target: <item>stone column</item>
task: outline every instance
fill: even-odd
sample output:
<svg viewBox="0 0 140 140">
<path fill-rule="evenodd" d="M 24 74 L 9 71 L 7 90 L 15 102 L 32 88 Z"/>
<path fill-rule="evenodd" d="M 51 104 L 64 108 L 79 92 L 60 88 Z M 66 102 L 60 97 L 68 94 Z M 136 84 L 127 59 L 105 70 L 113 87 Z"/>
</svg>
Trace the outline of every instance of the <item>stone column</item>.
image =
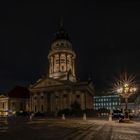
<svg viewBox="0 0 140 140">
<path fill-rule="evenodd" d="M 40 111 L 43 112 L 44 112 L 44 96 L 43 91 L 40 95 Z M 43 105 L 43 109 L 42 111 L 42 107 Z M 42 97 L 43 97 L 43 98 L 42 99 Z"/>
<path fill-rule="evenodd" d="M 67 54 L 65 54 L 65 59 L 66 71 L 67 73 Z"/>
<path fill-rule="evenodd" d="M 71 108 L 72 100 L 72 91 L 70 89 L 69 98 L 69 108 Z"/>
<path fill-rule="evenodd" d="M 61 58 L 60 60 L 61 53 L 59 53 L 59 73 L 60 71 L 60 63 L 61 65 L 60 61 L 61 63 Z"/>
<path fill-rule="evenodd" d="M 49 76 L 52 72 L 51 71 L 52 67 L 51 69 L 52 65 L 52 63 L 51 65 L 52 61 L 50 57 L 49 60 Z"/>
<path fill-rule="evenodd" d="M 30 104 L 29 102 L 30 106 L 29 109 L 30 107 L 30 112 L 34 111 L 33 110 L 32 107 L 33 109 L 32 105 L 33 107 L 33 96 L 31 92 L 30 95 Z"/>
<path fill-rule="evenodd" d="M 28 94 L 30 94 L 29 103 L 29 111 L 31 111 L 31 107 L 32 99 L 31 93 Z"/>
<path fill-rule="evenodd" d="M 53 57 L 52 60 L 52 73 L 54 73 L 54 56 L 51 57 Z"/>
<path fill-rule="evenodd" d="M 63 92 L 61 90 L 61 104 L 60 102 L 61 106 L 61 111 L 63 108 Z"/>
<path fill-rule="evenodd" d="M 72 72 L 75 77 L 75 62 L 73 57 L 72 59 Z"/>
<path fill-rule="evenodd" d="M 50 99 L 50 109 L 52 113 L 53 110 L 53 94 L 51 92 Z"/>
<path fill-rule="evenodd" d="M 84 105 L 85 111 L 87 108 L 87 98 L 85 90 L 84 92 Z"/>
<path fill-rule="evenodd" d="M 37 92 L 36 99 L 36 112 L 38 112 L 40 106 L 39 103 L 38 94 Z"/>
<path fill-rule="evenodd" d="M 44 110 L 46 113 L 47 109 L 47 105 L 48 99 L 47 98 L 47 94 L 44 93 Z"/>
<path fill-rule="evenodd" d="M 47 107 L 47 111 L 50 112 L 51 110 L 51 93 L 49 91 L 46 95 L 47 97 L 47 101 L 46 99 L 47 103 L 46 102 L 47 106 L 46 104 Z"/>
<path fill-rule="evenodd" d="M 35 93 L 32 97 L 33 100 L 32 105 L 32 110 L 34 113 L 35 109 L 34 111 L 35 107 L 35 102 L 36 102 L 34 98 L 35 97 Z"/>
</svg>

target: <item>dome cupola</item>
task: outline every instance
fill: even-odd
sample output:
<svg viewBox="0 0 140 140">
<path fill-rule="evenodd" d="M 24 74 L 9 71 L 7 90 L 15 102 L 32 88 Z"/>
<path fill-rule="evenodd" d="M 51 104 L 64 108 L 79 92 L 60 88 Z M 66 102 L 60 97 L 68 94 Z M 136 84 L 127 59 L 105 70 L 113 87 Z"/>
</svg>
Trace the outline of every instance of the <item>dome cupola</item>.
<svg viewBox="0 0 140 140">
<path fill-rule="evenodd" d="M 52 78 L 62 80 L 68 80 L 68 79 L 74 82 L 75 80 L 76 82 L 75 69 L 75 63 L 76 55 L 72 48 L 72 45 L 68 34 L 64 29 L 62 25 L 61 25 L 59 29 L 55 34 L 54 39 L 52 41 L 51 48 L 50 52 L 48 56 L 49 62 L 49 77 Z M 68 76 L 69 74 L 69 78 Z"/>
</svg>

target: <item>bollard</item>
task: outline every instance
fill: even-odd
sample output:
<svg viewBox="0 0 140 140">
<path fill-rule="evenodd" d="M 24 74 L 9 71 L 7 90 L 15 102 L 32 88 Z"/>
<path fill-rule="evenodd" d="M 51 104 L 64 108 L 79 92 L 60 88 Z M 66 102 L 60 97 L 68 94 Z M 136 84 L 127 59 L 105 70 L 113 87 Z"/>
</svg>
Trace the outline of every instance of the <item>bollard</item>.
<svg viewBox="0 0 140 140">
<path fill-rule="evenodd" d="M 83 116 L 83 120 L 87 120 L 86 115 L 86 113 L 84 113 Z"/>
<path fill-rule="evenodd" d="M 109 122 L 112 122 L 112 116 L 113 115 L 109 114 Z"/>
<path fill-rule="evenodd" d="M 62 120 L 65 120 L 65 114 L 62 114 Z"/>
</svg>

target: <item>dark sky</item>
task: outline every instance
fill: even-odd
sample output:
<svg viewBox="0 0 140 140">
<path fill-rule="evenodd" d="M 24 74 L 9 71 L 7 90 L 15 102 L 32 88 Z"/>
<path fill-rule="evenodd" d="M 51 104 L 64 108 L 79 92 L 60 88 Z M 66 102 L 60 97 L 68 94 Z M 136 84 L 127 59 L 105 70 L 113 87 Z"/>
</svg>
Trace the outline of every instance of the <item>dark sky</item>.
<svg viewBox="0 0 140 140">
<path fill-rule="evenodd" d="M 93 81 L 96 89 L 107 86 L 112 80 L 114 76 L 125 71 L 132 74 L 136 74 L 139 78 L 140 68 L 140 2 L 133 1 L 100 1 L 102 0 L 95 1 L 93 0 L 89 1 L 75 0 L 74 2 L 66 0 L 46 0 L 45 2 L 23 3 L 13 2 L 8 2 L 1 4 L 0 11 L 0 91 L 4 92 L 9 90 L 16 85 L 28 85 L 47 73 L 48 61 L 47 57 L 50 47 L 51 39 L 53 38 L 53 34 L 57 31 L 61 17 L 63 17 L 64 23 L 64 27 L 70 35 L 74 49 L 77 55 L 77 71 L 78 79 L 88 79 L 88 75 L 92 74 Z"/>
</svg>

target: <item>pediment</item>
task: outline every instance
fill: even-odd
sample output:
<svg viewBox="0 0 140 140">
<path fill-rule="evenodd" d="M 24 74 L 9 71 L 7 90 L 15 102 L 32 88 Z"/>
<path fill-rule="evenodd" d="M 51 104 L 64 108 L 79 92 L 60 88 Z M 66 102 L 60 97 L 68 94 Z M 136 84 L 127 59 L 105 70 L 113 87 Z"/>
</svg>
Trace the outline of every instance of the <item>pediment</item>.
<svg viewBox="0 0 140 140">
<path fill-rule="evenodd" d="M 0 98 L 6 98 L 8 97 L 4 95 L 0 95 Z"/>
<path fill-rule="evenodd" d="M 59 85 L 63 85 L 63 83 L 59 81 L 54 79 L 47 78 L 45 79 L 40 79 L 34 84 L 29 87 L 34 88 L 39 88 L 46 87 Z"/>
</svg>

